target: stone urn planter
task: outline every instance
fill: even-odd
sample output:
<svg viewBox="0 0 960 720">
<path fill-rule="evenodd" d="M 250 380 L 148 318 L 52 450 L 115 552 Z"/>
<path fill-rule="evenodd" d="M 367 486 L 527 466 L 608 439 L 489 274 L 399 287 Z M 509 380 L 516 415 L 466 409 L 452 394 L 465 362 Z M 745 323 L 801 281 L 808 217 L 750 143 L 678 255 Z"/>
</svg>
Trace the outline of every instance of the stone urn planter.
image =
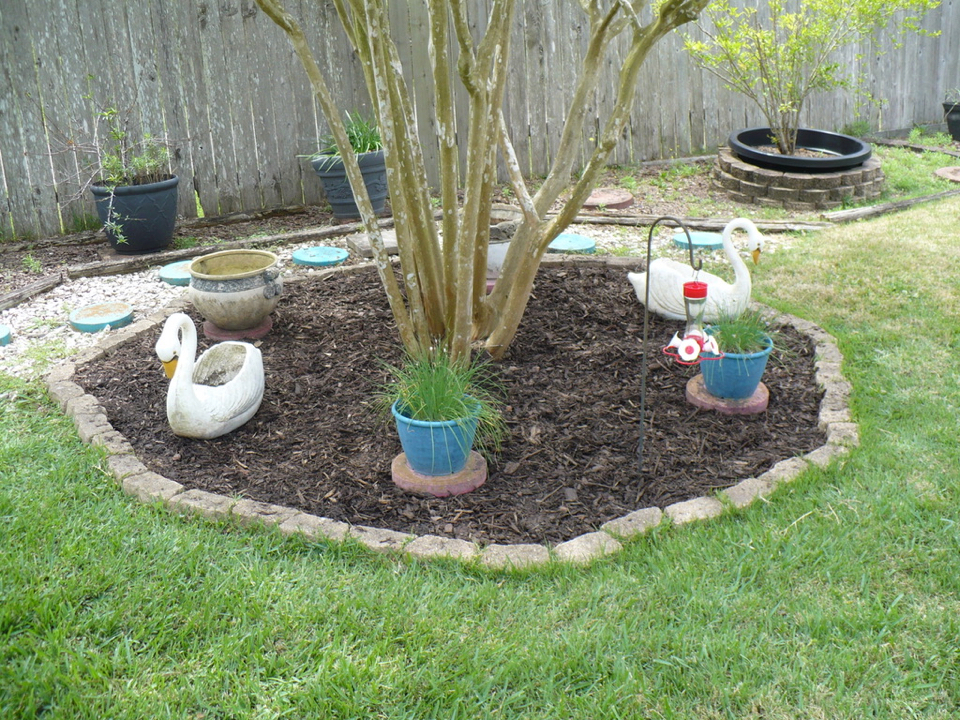
<svg viewBox="0 0 960 720">
<path fill-rule="evenodd" d="M 218 252 L 196 258 L 188 267 L 190 275 L 190 297 L 194 307 L 205 317 L 204 330 L 206 336 L 221 339 L 258 338 L 266 334 L 272 326 L 270 315 L 275 308 L 282 293 L 282 280 L 278 257 L 273 253 L 261 250 L 238 249 Z"/>
</svg>

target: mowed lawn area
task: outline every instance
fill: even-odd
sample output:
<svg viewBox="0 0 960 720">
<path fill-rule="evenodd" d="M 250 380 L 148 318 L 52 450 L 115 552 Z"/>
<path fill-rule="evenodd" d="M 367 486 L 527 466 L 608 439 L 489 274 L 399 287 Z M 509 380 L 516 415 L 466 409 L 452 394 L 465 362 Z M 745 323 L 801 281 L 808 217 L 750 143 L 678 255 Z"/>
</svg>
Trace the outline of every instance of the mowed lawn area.
<svg viewBox="0 0 960 720">
<path fill-rule="evenodd" d="M 853 388 L 851 408 L 861 430 L 861 446 L 823 470 L 814 468 L 748 509 L 689 526 L 660 528 L 587 569 L 561 566 L 505 574 L 445 561 L 422 563 L 344 545 L 311 544 L 271 532 L 176 516 L 125 497 L 102 469 L 99 451 L 80 444 L 70 422 L 46 398 L 39 383 L 0 377 L 0 718 L 202 720 L 297 718 L 520 719 L 836 720 L 960 718 L 960 197 L 798 238 L 787 248 L 766 255 L 754 271 L 754 298 L 819 324 L 837 338 Z"/>
</svg>

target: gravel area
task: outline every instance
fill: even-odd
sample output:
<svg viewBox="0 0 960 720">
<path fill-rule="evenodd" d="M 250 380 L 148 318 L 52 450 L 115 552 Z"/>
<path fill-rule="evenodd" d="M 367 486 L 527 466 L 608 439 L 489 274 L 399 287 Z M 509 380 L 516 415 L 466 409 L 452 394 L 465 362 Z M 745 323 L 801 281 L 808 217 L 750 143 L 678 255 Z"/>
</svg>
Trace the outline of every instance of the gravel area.
<svg viewBox="0 0 960 720">
<path fill-rule="evenodd" d="M 95 303 L 116 302 L 130 303 L 134 310 L 134 321 L 155 312 L 187 292 L 188 288 L 168 285 L 159 278 L 159 266 L 147 270 L 128 274 L 70 280 L 15 307 L 0 312 L 0 324 L 10 327 L 13 342 L 0 348 L 0 371 L 24 378 L 36 377 L 55 363 L 97 343 L 109 329 L 94 333 L 79 332 L 70 327 L 69 316 L 73 310 Z M 597 224 L 575 224 L 566 231 L 589 237 L 595 241 L 599 253 L 640 256 L 645 254 L 648 228 L 623 225 Z M 285 276 L 308 274 L 313 270 L 292 263 L 291 254 L 298 249 L 322 244 L 315 241 L 269 247 L 280 256 Z M 658 227 L 653 244 L 653 257 L 667 255 L 681 260 L 685 255 L 671 243 L 675 228 Z M 722 252 L 704 253 L 704 268 L 723 276 L 729 275 L 729 264 Z M 766 234 L 764 252 L 768 253 L 794 242 L 794 236 Z M 347 247 L 347 236 L 324 239 L 323 245 Z M 363 259 L 351 257 L 347 262 L 359 262 Z"/>
</svg>

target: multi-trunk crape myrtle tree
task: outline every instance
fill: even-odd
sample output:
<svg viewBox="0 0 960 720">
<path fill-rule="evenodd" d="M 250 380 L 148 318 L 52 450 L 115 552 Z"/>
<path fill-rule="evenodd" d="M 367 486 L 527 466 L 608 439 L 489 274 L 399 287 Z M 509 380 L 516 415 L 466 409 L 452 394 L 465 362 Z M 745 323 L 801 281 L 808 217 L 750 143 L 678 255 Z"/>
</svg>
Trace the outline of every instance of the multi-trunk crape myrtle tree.
<svg viewBox="0 0 960 720">
<path fill-rule="evenodd" d="M 710 0 L 658 0 L 647 13 L 648 0 L 578 0 L 590 33 L 555 158 L 545 180 L 534 193 L 524 180 L 502 109 L 510 52 L 510 37 L 518 0 L 492 0 L 482 35 L 476 39 L 470 11 L 481 4 L 462 0 L 424 0 L 429 14 L 429 49 L 435 102 L 434 111 L 440 151 L 440 189 L 442 218 L 437 228 L 410 96 L 393 39 L 386 0 L 332 0 L 347 35 L 361 61 L 385 147 L 388 183 L 401 261 L 402 292 L 386 252 L 341 117 L 324 76 L 297 21 L 285 10 L 280 0 L 256 0 L 261 9 L 286 32 L 309 78 L 316 98 L 343 158 L 404 347 L 415 357 L 431 347 L 444 346 L 455 359 L 468 356 L 473 345 L 481 343 L 494 358 L 501 357 L 513 339 L 527 304 L 537 269 L 549 243 L 571 223 L 592 190 L 632 111 L 640 68 L 655 44 L 672 30 L 695 19 Z M 492 197 L 497 183 L 497 157 L 501 157 L 523 215 L 492 293 L 486 294 L 486 264 Z M 548 211 L 570 183 L 572 167 L 580 152 L 580 136 L 594 87 L 611 58 L 618 68 L 616 101 L 585 166 L 561 210 L 548 217 Z M 470 100 L 465 126 L 455 126 L 454 93 L 458 81 Z M 466 139 L 465 167 L 461 168 L 456 138 Z M 614 51 L 614 40 L 625 33 L 630 37 L 627 49 Z"/>
</svg>

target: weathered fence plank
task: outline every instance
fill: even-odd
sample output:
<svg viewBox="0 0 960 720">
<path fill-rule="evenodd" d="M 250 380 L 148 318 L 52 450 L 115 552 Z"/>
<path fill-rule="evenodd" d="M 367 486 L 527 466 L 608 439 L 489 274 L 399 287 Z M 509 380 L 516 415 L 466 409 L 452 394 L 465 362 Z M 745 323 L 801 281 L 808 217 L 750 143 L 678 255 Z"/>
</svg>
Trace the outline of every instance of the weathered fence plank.
<svg viewBox="0 0 960 720">
<path fill-rule="evenodd" d="M 304 74 L 283 33 L 259 12 L 252 0 L 6 0 L 0 6 L 0 237 L 56 234 L 75 217 L 94 210 L 90 197 L 78 198 L 77 157 L 58 151 L 78 127 L 89 132 L 103 107 L 131 108 L 134 131 L 168 136 L 174 143 L 173 169 L 181 176 L 180 213 L 193 217 L 198 199 L 206 215 L 322 200 L 320 185 L 303 154 L 312 152 L 325 129 Z M 575 0 L 526 0 L 517 6 L 504 112 L 524 171 L 533 176 L 547 171 L 559 141 L 563 119 L 584 50 L 588 22 Z M 724 143 L 730 131 L 763 122 L 751 104 L 690 64 L 678 32 L 655 47 L 640 75 L 634 112 L 611 161 L 620 164 L 697 153 Z M 938 37 L 907 36 L 902 48 L 885 47 L 885 54 L 874 60 L 868 47 L 844 50 L 842 62 L 863 68 L 870 91 L 888 99 L 882 110 L 867 109 L 864 118 L 874 127 L 889 129 L 943 121 L 940 103 L 946 90 L 960 85 L 960 40 L 952 29 L 960 27 L 960 0 L 946 0 L 924 20 L 925 29 L 945 31 Z M 371 113 L 360 63 L 348 44 L 330 0 L 287 0 L 289 10 L 301 21 L 342 109 Z M 431 113 L 433 90 L 426 51 L 428 26 L 422 0 L 391 0 L 397 47 L 410 85 L 428 173 L 436 177 L 436 131 Z M 804 124 L 836 130 L 856 119 L 856 99 L 841 91 L 811 98 Z M 616 96 L 615 58 L 594 90 L 592 107 L 581 131 L 581 163 L 588 156 Z M 487 24 L 491 0 L 470 0 L 474 37 L 479 38 Z M 468 108 L 467 94 L 457 86 L 455 100 L 462 146 Z M 622 53 L 630 31 L 616 43 Z M 765 0 L 739 0 L 763 8 Z M 451 37 L 450 48 L 455 59 L 458 45 Z"/>
</svg>

